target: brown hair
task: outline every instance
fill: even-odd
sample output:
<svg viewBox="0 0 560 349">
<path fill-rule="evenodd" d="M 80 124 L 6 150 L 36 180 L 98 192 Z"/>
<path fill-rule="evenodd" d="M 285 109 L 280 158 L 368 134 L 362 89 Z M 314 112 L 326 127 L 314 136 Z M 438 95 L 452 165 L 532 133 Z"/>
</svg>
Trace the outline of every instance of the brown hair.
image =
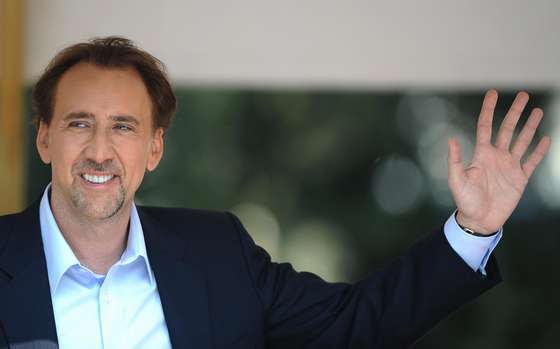
<svg viewBox="0 0 560 349">
<path fill-rule="evenodd" d="M 176 110 L 177 102 L 166 73 L 163 63 L 152 55 L 138 48 L 131 40 L 116 36 L 95 38 L 85 42 L 72 45 L 59 52 L 51 61 L 37 82 L 32 93 L 33 108 L 36 114 L 36 126 L 43 122 L 49 125 L 52 119 L 56 86 L 62 75 L 73 66 L 81 62 L 87 62 L 101 67 L 118 68 L 133 67 L 140 75 L 146 87 L 152 102 L 153 125 L 154 129 L 160 128 L 167 129 Z"/>
</svg>

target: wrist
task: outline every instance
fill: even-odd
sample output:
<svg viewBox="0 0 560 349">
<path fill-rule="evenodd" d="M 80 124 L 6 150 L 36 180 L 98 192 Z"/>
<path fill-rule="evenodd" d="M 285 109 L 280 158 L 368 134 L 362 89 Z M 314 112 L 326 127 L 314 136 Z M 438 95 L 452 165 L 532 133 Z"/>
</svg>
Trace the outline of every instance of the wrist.
<svg viewBox="0 0 560 349">
<path fill-rule="evenodd" d="M 460 228 L 467 233 L 476 236 L 488 236 L 493 235 L 498 232 L 494 230 L 490 230 L 475 222 L 466 218 L 459 210 L 455 214 L 455 219 Z"/>
</svg>

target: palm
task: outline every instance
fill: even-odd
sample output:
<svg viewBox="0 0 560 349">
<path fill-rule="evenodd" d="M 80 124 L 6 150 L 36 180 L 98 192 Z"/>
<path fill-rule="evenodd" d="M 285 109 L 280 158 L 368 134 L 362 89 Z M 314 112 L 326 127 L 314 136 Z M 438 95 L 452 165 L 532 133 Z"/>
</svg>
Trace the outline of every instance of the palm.
<svg viewBox="0 0 560 349">
<path fill-rule="evenodd" d="M 456 203 L 462 224 L 476 231 L 483 233 L 490 233 L 498 230 L 510 216 L 517 205 L 525 189 L 529 178 L 548 150 L 551 140 L 547 137 L 543 137 L 535 149 L 523 163 L 521 159 L 526 151 L 543 116 L 542 110 L 535 108 L 510 150 L 510 145 L 514 129 L 527 102 L 528 98 L 526 93 L 519 93 L 503 122 L 498 133 L 495 144 L 491 144 L 492 122 L 493 114 L 497 99 L 497 92 L 489 91 L 485 97 L 477 128 L 477 140 L 472 161 L 466 169 L 462 165 L 460 146 L 454 138 L 449 141 L 449 185 Z"/>
</svg>

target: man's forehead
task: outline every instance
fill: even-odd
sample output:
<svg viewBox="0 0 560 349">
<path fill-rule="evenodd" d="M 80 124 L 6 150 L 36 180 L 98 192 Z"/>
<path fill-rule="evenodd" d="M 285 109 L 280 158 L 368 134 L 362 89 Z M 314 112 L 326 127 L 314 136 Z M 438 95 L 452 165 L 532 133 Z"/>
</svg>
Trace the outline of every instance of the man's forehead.
<svg viewBox="0 0 560 349">
<path fill-rule="evenodd" d="M 103 66 L 87 61 L 81 61 L 68 68 L 61 76 L 60 81 L 67 79 L 71 79 L 76 77 L 76 75 L 84 75 L 88 74 L 91 78 L 95 78 L 101 75 L 106 74 L 125 74 L 129 76 L 134 76 L 142 81 L 141 77 L 137 70 L 133 66 L 129 65 L 117 66 Z"/>
<path fill-rule="evenodd" d="M 60 78 L 55 89 L 55 93 L 56 98 L 64 97 L 61 93 L 72 95 L 84 91 L 91 93 L 92 89 L 97 88 L 97 93 L 101 93 L 106 92 L 107 94 L 116 92 L 127 93 L 135 93 L 144 95 L 144 97 L 150 97 L 145 84 L 139 73 L 133 67 L 103 67 L 86 62 L 80 62 L 68 69 Z"/>
<path fill-rule="evenodd" d="M 144 114 L 151 117 L 152 103 L 143 80 L 133 68 L 106 68 L 83 62 L 76 65 L 63 74 L 57 85 L 54 98 L 54 116 L 65 117 L 76 117 L 87 118 L 89 112 L 93 117 L 100 116 L 100 110 L 107 109 L 113 117 L 117 115 L 126 116 L 134 115 L 138 117 Z"/>
</svg>

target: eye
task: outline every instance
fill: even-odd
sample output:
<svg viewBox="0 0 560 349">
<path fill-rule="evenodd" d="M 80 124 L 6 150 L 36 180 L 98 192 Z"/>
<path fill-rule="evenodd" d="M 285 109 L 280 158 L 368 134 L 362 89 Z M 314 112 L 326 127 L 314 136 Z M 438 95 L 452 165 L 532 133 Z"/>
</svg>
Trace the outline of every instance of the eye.
<svg viewBox="0 0 560 349">
<path fill-rule="evenodd" d="M 133 128 L 125 124 L 116 124 L 113 128 L 119 131 L 128 132 L 133 131 Z"/>
<path fill-rule="evenodd" d="M 68 127 L 73 128 L 78 128 L 82 129 L 90 127 L 88 126 L 90 125 L 86 122 L 84 121 L 73 121 L 68 124 Z"/>
</svg>

